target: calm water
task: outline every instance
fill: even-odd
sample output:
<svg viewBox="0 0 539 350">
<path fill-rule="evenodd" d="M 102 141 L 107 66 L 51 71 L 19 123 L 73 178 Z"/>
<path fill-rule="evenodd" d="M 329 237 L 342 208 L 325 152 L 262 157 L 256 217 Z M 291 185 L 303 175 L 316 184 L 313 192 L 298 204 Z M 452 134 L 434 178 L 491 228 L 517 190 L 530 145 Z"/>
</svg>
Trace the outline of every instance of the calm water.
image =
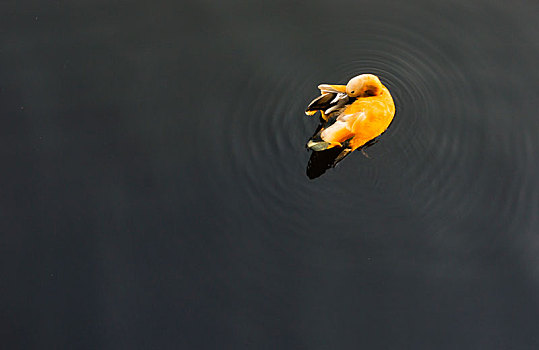
<svg viewBox="0 0 539 350">
<path fill-rule="evenodd" d="M 310 1 L 302 5 L 282 2 L 72 1 L 10 1 L 0 4 L 2 19 L 0 26 L 1 202 L 0 294 L 2 343 L 8 348 L 127 349 L 539 349 L 539 123 L 538 114 L 539 4 L 535 1 L 499 2 L 485 1 L 444 2 Z M 305 172 L 309 154 L 303 147 L 318 122 L 302 113 L 321 83 L 345 83 L 351 76 L 367 72 L 377 74 L 395 97 L 397 112 L 393 125 L 369 151 L 370 160 L 357 151 L 321 177 L 310 181 Z"/>
</svg>

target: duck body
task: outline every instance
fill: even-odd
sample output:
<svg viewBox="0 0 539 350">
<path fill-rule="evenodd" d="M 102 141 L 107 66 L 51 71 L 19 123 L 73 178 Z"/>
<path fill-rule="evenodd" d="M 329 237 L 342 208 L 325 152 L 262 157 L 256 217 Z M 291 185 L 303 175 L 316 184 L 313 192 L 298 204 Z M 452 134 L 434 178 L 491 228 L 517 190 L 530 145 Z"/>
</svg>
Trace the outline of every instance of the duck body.
<svg viewBox="0 0 539 350">
<path fill-rule="evenodd" d="M 351 79 L 347 85 L 329 85 L 325 84 L 319 85 L 321 95 L 310 103 L 306 110 L 306 115 L 313 115 L 320 111 L 320 125 L 307 144 L 308 148 L 316 152 L 323 151 L 331 148 L 338 147 L 342 149 L 333 166 L 344 157 L 358 148 L 367 147 L 388 128 L 393 119 L 395 112 L 395 108 L 392 96 L 387 88 L 381 84 L 380 80 L 373 74 L 362 74 Z"/>
</svg>

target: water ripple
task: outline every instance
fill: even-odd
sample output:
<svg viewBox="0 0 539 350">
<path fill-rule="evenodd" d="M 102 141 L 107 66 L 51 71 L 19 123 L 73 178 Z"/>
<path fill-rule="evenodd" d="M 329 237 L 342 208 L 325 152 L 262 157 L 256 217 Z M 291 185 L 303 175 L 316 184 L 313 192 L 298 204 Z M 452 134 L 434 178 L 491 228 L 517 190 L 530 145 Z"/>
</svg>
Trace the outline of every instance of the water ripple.
<svg viewBox="0 0 539 350">
<path fill-rule="evenodd" d="M 397 215 L 405 208 L 434 234 L 473 221 L 480 227 L 483 223 L 474 217 L 477 207 L 488 205 L 485 200 L 494 189 L 483 185 L 484 178 L 490 176 L 494 160 L 485 158 L 488 144 L 488 124 L 484 124 L 488 111 L 480 104 L 481 98 L 467 79 L 464 71 L 452 62 L 436 44 L 415 33 L 396 26 L 379 23 L 368 23 L 375 34 L 351 40 L 345 54 L 338 56 L 332 67 L 336 81 L 318 81 L 312 67 L 288 64 L 277 50 L 266 59 L 274 65 L 273 69 L 267 65 L 255 70 L 242 84 L 241 104 L 231 101 L 213 121 L 215 125 L 203 131 L 211 142 L 214 157 L 220 159 L 217 171 L 232 182 L 239 181 L 252 214 L 266 218 L 281 218 L 299 233 L 313 224 L 313 217 L 304 217 L 306 212 L 322 213 L 330 207 L 333 222 L 350 222 L 350 208 L 365 208 L 366 213 L 375 213 L 382 208 L 385 215 Z M 308 153 L 303 150 L 303 145 L 316 126 L 316 120 L 303 116 L 303 108 L 315 95 L 315 86 L 320 83 L 344 83 L 353 76 L 367 72 L 377 74 L 395 97 L 396 119 L 378 144 L 369 150 L 372 160 L 356 155 L 349 158 L 321 178 L 310 182 L 304 174 Z M 486 218 L 498 215 L 510 217 L 518 214 L 525 180 L 516 176 L 499 182 L 504 189 L 491 212 L 486 213 Z M 513 148 L 530 149 L 523 144 L 528 139 L 509 134 L 500 134 L 496 143 L 502 151 Z M 513 161 L 524 165 L 531 162 L 526 150 Z M 385 216 L 364 215 L 361 219 L 379 223 Z M 378 197 L 377 203 L 372 203 L 372 193 Z"/>
</svg>

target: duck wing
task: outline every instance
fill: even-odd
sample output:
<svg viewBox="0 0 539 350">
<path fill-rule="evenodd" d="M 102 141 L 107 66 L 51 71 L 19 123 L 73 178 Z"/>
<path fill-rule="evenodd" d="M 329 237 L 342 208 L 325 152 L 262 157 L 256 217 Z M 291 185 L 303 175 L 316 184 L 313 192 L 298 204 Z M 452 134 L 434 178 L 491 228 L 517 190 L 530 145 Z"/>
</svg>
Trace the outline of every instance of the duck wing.
<svg viewBox="0 0 539 350">
<path fill-rule="evenodd" d="M 349 105 L 352 99 L 345 93 L 338 93 L 331 92 L 325 93 L 313 100 L 307 107 L 305 111 L 306 115 L 314 115 L 317 111 L 321 111 L 322 119 L 327 120 L 331 114 L 336 112 L 339 113 L 347 106 Z"/>
<path fill-rule="evenodd" d="M 315 151 L 320 151 L 337 146 L 341 146 L 353 139 L 355 135 L 355 127 L 357 123 L 362 117 L 364 113 L 348 113 L 340 111 L 330 114 L 328 119 L 320 124 L 316 131 L 308 142 L 306 146 Z"/>
<path fill-rule="evenodd" d="M 333 101 L 337 95 L 337 93 L 323 93 L 322 95 L 314 99 L 307 107 L 305 111 L 306 115 L 311 115 L 315 114 L 318 110 L 325 110 L 330 107 L 331 107 L 331 101 Z"/>
<path fill-rule="evenodd" d="M 324 150 L 328 148 L 330 144 L 322 139 L 321 135 L 323 131 L 335 123 L 339 115 L 335 114 L 326 120 L 327 121 L 321 120 L 321 121 L 316 130 L 307 143 L 306 147 L 314 151 L 320 151 Z"/>
</svg>

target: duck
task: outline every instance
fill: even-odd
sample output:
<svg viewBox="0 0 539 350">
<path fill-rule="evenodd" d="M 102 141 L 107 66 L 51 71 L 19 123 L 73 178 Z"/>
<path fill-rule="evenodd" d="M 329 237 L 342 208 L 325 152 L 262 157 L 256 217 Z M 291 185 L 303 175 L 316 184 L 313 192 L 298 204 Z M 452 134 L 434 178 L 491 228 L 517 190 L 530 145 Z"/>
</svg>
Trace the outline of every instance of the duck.
<svg viewBox="0 0 539 350">
<path fill-rule="evenodd" d="M 350 79 L 346 85 L 338 85 L 322 84 L 318 86 L 321 95 L 313 100 L 307 107 L 305 111 L 306 115 L 312 116 L 320 112 L 320 124 L 313 135 L 306 144 L 307 148 L 315 152 L 321 152 L 337 147 L 341 150 L 331 166 L 334 166 L 347 155 L 357 149 L 363 149 L 370 146 L 376 142 L 378 137 L 390 126 L 395 114 L 395 107 L 393 99 L 389 91 L 375 74 L 360 74 Z"/>
</svg>

